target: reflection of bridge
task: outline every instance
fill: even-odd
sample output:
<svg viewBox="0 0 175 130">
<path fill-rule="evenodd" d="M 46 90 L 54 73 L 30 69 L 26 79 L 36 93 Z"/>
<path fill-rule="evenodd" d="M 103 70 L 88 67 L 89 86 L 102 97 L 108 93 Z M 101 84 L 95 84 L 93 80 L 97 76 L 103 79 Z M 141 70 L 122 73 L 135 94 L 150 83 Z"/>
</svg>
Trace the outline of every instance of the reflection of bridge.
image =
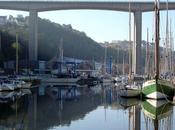
<svg viewBox="0 0 175 130">
<path fill-rule="evenodd" d="M 38 12 L 45 11 L 58 10 L 79 9 L 90 9 L 103 10 L 124 11 L 129 11 L 129 3 L 127 2 L 116 2 L 112 1 L 108 2 L 95 2 L 71 1 L 0 1 L 0 9 L 4 9 L 19 10 L 28 11 L 30 12 L 29 23 L 29 60 L 37 60 L 37 47 L 38 43 L 37 38 L 37 16 Z M 141 52 L 142 29 L 142 12 L 153 11 L 154 9 L 154 3 L 152 2 L 132 2 L 130 6 L 131 8 L 131 12 L 135 13 L 134 14 L 134 30 L 135 36 L 134 40 L 133 53 L 133 72 L 139 74 L 140 72 L 140 65 L 139 61 Z M 169 2 L 169 9 L 175 9 L 175 2 Z M 165 10 L 166 8 L 166 4 L 165 2 L 160 4 L 160 8 L 161 10 Z"/>
</svg>

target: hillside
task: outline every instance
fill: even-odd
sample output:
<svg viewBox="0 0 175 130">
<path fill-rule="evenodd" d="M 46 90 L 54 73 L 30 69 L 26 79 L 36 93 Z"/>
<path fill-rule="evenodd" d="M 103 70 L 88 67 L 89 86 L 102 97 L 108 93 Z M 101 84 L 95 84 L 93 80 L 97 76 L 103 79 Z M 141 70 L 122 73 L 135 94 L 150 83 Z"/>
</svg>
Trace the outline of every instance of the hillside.
<svg viewBox="0 0 175 130">
<path fill-rule="evenodd" d="M 96 42 L 87 36 L 86 35 L 85 33 L 72 29 L 71 25 L 64 25 L 62 26 L 58 24 L 54 23 L 51 22 L 47 20 L 39 19 L 38 34 L 39 32 L 39 58 L 47 60 L 53 57 L 56 53 L 58 49 L 58 47 L 60 43 L 60 39 L 63 38 L 63 44 L 64 52 L 64 56 L 80 58 L 81 59 L 87 59 L 91 60 L 94 58 L 95 60 L 99 60 L 103 58 L 104 52 L 104 48 L 102 47 Z M 53 50 L 51 51 L 48 50 Z"/>
<path fill-rule="evenodd" d="M 98 43 L 89 37 L 83 32 L 81 32 L 72 28 L 71 25 L 61 25 L 57 23 L 52 22 L 46 19 L 44 19 L 38 18 L 38 59 L 41 60 L 49 60 L 53 58 L 58 52 L 58 48 L 60 43 L 60 39 L 63 38 L 63 40 L 64 56 L 82 59 L 90 60 L 94 59 L 94 60 L 102 62 L 104 61 L 105 49 L 104 43 Z M 12 43 L 16 42 L 15 41 L 15 35 L 17 31 L 19 36 L 20 50 L 20 56 L 19 54 L 20 59 L 27 59 L 28 53 L 28 27 L 27 20 L 28 22 L 28 17 L 26 17 L 20 16 L 16 18 L 17 20 L 23 23 L 21 27 L 19 24 L 14 22 L 7 22 L 4 26 L 0 26 L 1 37 L 2 45 L 1 61 L 15 59 L 15 48 L 12 48 Z M 123 55 L 125 59 L 125 63 L 129 62 L 128 61 L 128 45 L 129 45 L 128 41 L 120 41 L 117 43 L 113 44 L 109 44 L 107 50 L 107 57 L 112 56 L 114 61 L 118 63 L 123 63 Z M 145 59 L 144 61 L 145 56 L 143 54 L 142 56 L 142 64 L 144 64 Z M 144 53 L 145 55 L 145 51 L 141 51 Z"/>
<path fill-rule="evenodd" d="M 89 37 L 83 32 L 81 32 L 72 28 L 71 25 L 61 25 L 50 21 L 46 19 L 44 19 L 38 18 L 38 54 L 39 60 L 49 60 L 56 55 L 60 43 L 60 39 L 63 38 L 63 40 L 64 56 L 77 58 L 89 60 L 103 61 L 104 59 L 105 50 L 104 47 L 99 44 Z M 17 31 L 19 35 L 19 42 L 21 45 L 20 55 L 20 59 L 26 59 L 28 51 L 28 24 L 23 24 L 23 26 L 20 26 L 16 23 L 8 23 L 8 21 L 5 25 L 0 27 L 1 37 L 2 43 L 3 57 L 5 57 L 0 59 L 7 60 L 14 59 L 15 57 L 15 50 L 16 49 L 12 48 L 12 45 L 15 41 L 15 35 Z M 116 48 L 110 47 L 107 49 L 107 53 L 108 57 L 111 56 L 117 61 L 122 62 L 122 58 L 118 57 L 117 58 L 118 53 Z M 19 20 L 24 21 L 22 22 L 27 23 L 28 19 L 28 17 L 24 17 L 20 16 Z M 119 49 L 120 53 L 118 54 L 122 55 L 124 51 L 120 50 Z"/>
</svg>

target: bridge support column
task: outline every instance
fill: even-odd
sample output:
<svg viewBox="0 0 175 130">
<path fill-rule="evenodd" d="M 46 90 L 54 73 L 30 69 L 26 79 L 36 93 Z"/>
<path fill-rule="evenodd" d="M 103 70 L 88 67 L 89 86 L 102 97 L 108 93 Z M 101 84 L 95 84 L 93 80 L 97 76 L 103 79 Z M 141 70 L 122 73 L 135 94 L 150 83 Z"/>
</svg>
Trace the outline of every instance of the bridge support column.
<svg viewBox="0 0 175 130">
<path fill-rule="evenodd" d="M 37 15 L 38 15 L 37 11 L 33 10 L 31 10 L 29 16 L 29 61 L 37 61 L 38 57 L 38 25 L 37 27 L 38 22 Z"/>
<path fill-rule="evenodd" d="M 134 12 L 134 41 L 133 45 L 132 58 L 132 72 L 135 74 L 141 74 L 141 50 L 142 34 L 142 12 Z"/>
</svg>

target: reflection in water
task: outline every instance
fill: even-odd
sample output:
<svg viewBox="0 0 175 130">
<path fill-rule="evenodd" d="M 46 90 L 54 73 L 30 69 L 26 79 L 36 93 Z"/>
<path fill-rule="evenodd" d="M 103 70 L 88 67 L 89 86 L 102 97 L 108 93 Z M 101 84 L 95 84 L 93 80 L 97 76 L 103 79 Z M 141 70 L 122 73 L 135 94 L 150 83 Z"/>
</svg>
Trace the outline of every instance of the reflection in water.
<svg viewBox="0 0 175 130">
<path fill-rule="evenodd" d="M 118 93 L 116 88 L 111 85 L 87 87 L 67 86 L 59 86 L 55 87 L 51 86 L 43 85 L 38 87 L 31 90 L 32 91 L 28 90 L 11 93 L 0 93 L 0 98 L 2 101 L 0 104 L 0 129 L 25 129 L 30 130 L 57 129 L 65 130 L 63 129 L 76 130 L 87 130 L 91 129 L 93 130 L 97 129 L 104 130 L 108 129 L 109 130 L 121 129 L 138 130 L 142 129 L 145 130 L 149 129 L 156 124 L 172 126 L 172 106 L 170 105 L 166 106 L 162 105 L 160 107 L 165 109 L 156 110 L 158 108 L 152 109 L 149 105 L 148 107 L 149 102 L 142 102 L 136 99 L 127 99 L 118 97 Z M 158 121 L 162 120 L 161 115 L 169 115 L 167 122 L 163 121 Z M 146 108 L 150 108 L 156 114 L 148 114 L 151 110 Z M 145 118 L 142 118 L 142 110 Z M 153 117 L 157 117 L 154 119 L 149 117 Z M 171 125 L 167 123 L 170 121 Z M 146 122 L 143 125 L 142 122 Z M 155 119 L 158 120 L 156 123 Z M 162 113 L 159 115 L 157 114 Z"/>
<path fill-rule="evenodd" d="M 153 129 L 157 130 L 161 129 L 166 130 L 171 130 L 172 128 L 172 119 L 173 107 L 171 103 L 166 101 L 167 100 L 157 100 L 159 101 L 152 100 L 149 100 L 142 102 L 142 106 L 145 118 L 146 124 L 146 129 Z"/>
</svg>

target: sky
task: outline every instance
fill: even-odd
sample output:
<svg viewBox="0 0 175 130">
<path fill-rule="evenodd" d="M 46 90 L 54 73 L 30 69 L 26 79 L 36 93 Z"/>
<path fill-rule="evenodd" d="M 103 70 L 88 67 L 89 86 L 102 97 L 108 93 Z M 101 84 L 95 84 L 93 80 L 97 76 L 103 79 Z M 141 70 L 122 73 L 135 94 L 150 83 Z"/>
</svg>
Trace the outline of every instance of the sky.
<svg viewBox="0 0 175 130">
<path fill-rule="evenodd" d="M 91 37 L 93 39 L 98 42 L 106 42 L 104 41 L 110 42 L 114 40 L 129 40 L 128 35 L 129 37 L 129 13 L 116 11 L 90 10 L 62 10 L 60 11 L 52 11 L 42 12 L 38 13 L 38 16 L 60 24 L 71 24 L 74 29 L 85 32 L 87 36 Z M 154 32 L 153 17 L 153 13 L 151 12 L 147 12 L 149 13 L 143 13 L 142 16 L 142 39 L 145 40 L 147 39 L 147 27 L 149 30 L 149 39 L 151 40 L 153 36 Z M 165 37 L 166 17 L 166 11 L 161 11 L 160 20 L 160 34 L 162 38 Z M 27 12 L 20 11 L 4 10 L 0 10 L 0 15 L 2 16 L 7 15 L 11 15 L 16 16 L 17 14 L 21 14 L 28 17 L 29 13 Z M 174 26 L 175 21 L 174 17 L 175 15 L 175 11 L 169 11 L 169 18 L 171 19 L 172 23 L 172 27 L 173 37 L 175 34 Z M 133 16 L 132 14 L 131 20 L 133 26 Z M 104 0 L 107 1 L 118 1 L 116 0 Z M 141 0 L 144 1 L 154 1 L 152 0 Z M 132 34 L 132 41 L 133 39 L 133 32 Z M 134 0 L 137 1 L 142 1 L 140 0 Z M 77 0 L 80 1 L 84 1 L 82 0 Z M 125 0 L 121 0 L 119 1 L 123 1 Z"/>
</svg>

